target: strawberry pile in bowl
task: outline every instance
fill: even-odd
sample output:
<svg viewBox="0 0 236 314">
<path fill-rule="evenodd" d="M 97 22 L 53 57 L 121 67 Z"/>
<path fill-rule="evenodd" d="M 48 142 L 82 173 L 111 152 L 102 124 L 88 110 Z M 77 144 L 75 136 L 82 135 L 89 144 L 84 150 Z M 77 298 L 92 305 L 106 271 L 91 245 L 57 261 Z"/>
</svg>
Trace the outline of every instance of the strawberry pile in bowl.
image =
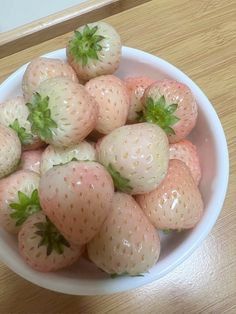
<svg viewBox="0 0 236 314">
<path fill-rule="evenodd" d="M 194 82 L 174 66 L 159 58 L 139 50 L 121 46 L 120 36 L 112 26 L 103 22 L 98 22 L 79 27 L 65 49 L 54 51 L 23 66 L 8 78 L 0 87 L 0 259 L 11 269 L 26 279 L 40 286 L 60 292 L 77 295 L 107 294 L 131 289 L 151 282 L 163 276 L 187 258 L 211 230 L 220 212 L 226 193 L 228 178 L 228 153 L 224 133 L 218 117 L 208 99 Z"/>
</svg>

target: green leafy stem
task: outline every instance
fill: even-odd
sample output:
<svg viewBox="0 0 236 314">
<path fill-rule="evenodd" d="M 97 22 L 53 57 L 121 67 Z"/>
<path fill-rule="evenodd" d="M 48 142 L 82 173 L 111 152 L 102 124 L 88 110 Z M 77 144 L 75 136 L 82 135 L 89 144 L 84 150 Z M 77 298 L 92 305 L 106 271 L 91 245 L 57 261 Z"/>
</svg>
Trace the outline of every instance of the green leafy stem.
<svg viewBox="0 0 236 314">
<path fill-rule="evenodd" d="M 35 225 L 37 229 L 35 232 L 36 235 L 40 236 L 40 240 L 38 246 L 39 247 L 45 245 L 46 247 L 47 256 L 48 256 L 54 251 L 59 255 L 63 254 L 64 250 L 64 247 L 70 247 L 69 243 L 59 231 L 53 223 L 46 216 L 46 220 L 45 222 L 41 222 L 35 223 Z"/>
<path fill-rule="evenodd" d="M 8 126 L 13 129 L 17 134 L 22 144 L 25 145 L 31 144 L 33 139 L 33 135 L 31 133 L 27 133 L 25 128 L 20 126 L 18 119 L 15 119 L 13 123 Z"/>
<path fill-rule="evenodd" d="M 51 111 L 49 107 L 49 97 L 47 96 L 43 98 L 40 94 L 36 92 L 33 96 L 32 99 L 31 103 L 26 104 L 29 110 L 29 115 L 27 119 L 31 124 L 31 127 L 32 133 L 40 137 L 43 141 L 47 141 L 53 137 L 53 133 L 52 130 L 57 127 L 57 123 L 52 119 L 51 115 Z"/>
<path fill-rule="evenodd" d="M 154 99 L 150 97 L 148 97 L 145 103 L 142 111 L 136 113 L 138 114 L 137 120 L 140 122 L 144 122 L 144 121 L 156 124 L 160 126 L 166 133 L 168 135 L 175 134 L 175 130 L 171 127 L 176 124 L 180 119 L 176 116 L 174 114 L 177 109 L 178 105 L 179 104 L 172 103 L 174 104 L 167 104 L 167 103 L 163 94 L 157 101 L 152 100 Z"/>
<path fill-rule="evenodd" d="M 118 191 L 130 193 L 132 191 L 132 187 L 130 185 L 130 180 L 121 176 L 120 172 L 117 171 L 111 163 L 108 164 L 107 169 L 111 176 L 113 180 L 114 184 L 114 185 Z"/>
<path fill-rule="evenodd" d="M 29 216 L 41 210 L 40 202 L 39 201 L 38 191 L 36 188 L 32 193 L 30 197 L 26 195 L 26 194 L 20 191 L 18 191 L 18 196 L 19 202 L 17 203 L 10 203 L 9 205 L 12 210 L 13 208 L 13 210 L 10 215 L 10 217 L 16 221 L 14 225 L 19 226 L 23 224 Z"/>
<path fill-rule="evenodd" d="M 73 38 L 69 43 L 69 50 L 70 52 L 78 62 L 82 62 L 83 67 L 84 66 L 88 64 L 88 60 L 91 59 L 98 60 L 98 52 L 102 50 L 102 45 L 101 47 L 100 42 L 106 37 L 96 34 L 98 30 L 98 26 L 95 26 L 91 28 L 90 29 L 89 25 L 85 25 L 82 32 L 76 30 L 74 33 L 74 37 Z"/>
</svg>

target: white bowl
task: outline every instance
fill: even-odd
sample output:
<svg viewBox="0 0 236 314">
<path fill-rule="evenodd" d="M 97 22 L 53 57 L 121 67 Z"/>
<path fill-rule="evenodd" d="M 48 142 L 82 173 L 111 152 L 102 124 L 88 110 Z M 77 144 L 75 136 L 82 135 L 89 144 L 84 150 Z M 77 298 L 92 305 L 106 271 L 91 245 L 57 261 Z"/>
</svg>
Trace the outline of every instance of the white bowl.
<svg viewBox="0 0 236 314">
<path fill-rule="evenodd" d="M 168 236 L 162 236 L 162 247 L 160 259 L 154 267 L 142 277 L 134 277 L 124 276 L 113 279 L 99 270 L 91 263 L 84 259 L 80 259 L 78 263 L 68 269 L 52 273 L 38 273 L 25 264 L 18 253 L 16 238 L 0 228 L 0 259 L 12 270 L 29 281 L 48 289 L 74 295 L 92 295 L 107 294 L 124 291 L 141 286 L 159 279 L 185 260 L 197 247 L 209 233 L 215 223 L 223 205 L 227 188 L 229 168 L 227 144 L 222 126 L 212 105 L 198 86 L 186 75 L 174 66 L 159 58 L 139 50 L 123 47 L 121 65 L 116 74 L 121 78 L 138 75 L 146 75 L 154 79 L 165 78 L 175 79 L 188 85 L 196 98 L 199 108 L 199 115 L 197 124 L 190 137 L 197 146 L 200 157 L 203 176 L 201 181 L 200 188 L 205 206 L 204 214 L 200 222 L 194 229 L 180 233 L 175 233 Z M 21 93 L 21 80 L 27 65 L 24 65 L 9 77 L 0 87 L 0 102 Z M 44 55 L 49 57 L 65 59 L 65 49 L 61 49 Z"/>
</svg>

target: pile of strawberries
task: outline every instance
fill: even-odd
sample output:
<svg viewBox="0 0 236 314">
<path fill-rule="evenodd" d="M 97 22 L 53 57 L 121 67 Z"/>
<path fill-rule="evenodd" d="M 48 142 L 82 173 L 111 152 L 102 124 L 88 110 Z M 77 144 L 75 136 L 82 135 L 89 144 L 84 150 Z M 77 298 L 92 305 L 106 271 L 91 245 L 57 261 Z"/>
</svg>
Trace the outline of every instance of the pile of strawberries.
<svg viewBox="0 0 236 314">
<path fill-rule="evenodd" d="M 168 79 L 156 81 L 147 77 L 130 77 L 123 80 L 113 75 L 119 66 L 121 55 L 121 38 L 110 24 L 99 22 L 83 26 L 77 29 L 67 46 L 67 61 L 38 57 L 28 65 L 24 75 L 22 85 L 23 95 L 8 100 L 0 104 L 0 223 L 8 232 L 17 235 L 19 252 L 27 264 L 39 271 L 54 271 L 70 265 L 78 260 L 83 254 L 98 267 L 109 274 L 126 274 L 135 275 L 145 272 L 157 262 L 160 252 L 159 230 L 181 230 L 194 227 L 200 219 L 203 211 L 203 203 L 198 187 L 201 176 L 201 172 L 196 147 L 186 138 L 195 125 L 197 117 L 197 105 L 190 89 L 184 84 Z"/>
</svg>

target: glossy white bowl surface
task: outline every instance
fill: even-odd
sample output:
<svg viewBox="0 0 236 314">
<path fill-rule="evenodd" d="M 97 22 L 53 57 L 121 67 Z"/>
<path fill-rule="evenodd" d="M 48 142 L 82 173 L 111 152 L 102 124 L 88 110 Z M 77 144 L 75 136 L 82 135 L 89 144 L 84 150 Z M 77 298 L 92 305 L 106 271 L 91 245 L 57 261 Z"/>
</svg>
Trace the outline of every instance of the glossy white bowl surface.
<svg viewBox="0 0 236 314">
<path fill-rule="evenodd" d="M 200 157 L 203 177 L 200 184 L 200 188 L 205 206 L 204 214 L 198 225 L 192 230 L 166 236 L 162 235 L 162 247 L 160 259 L 152 269 L 142 277 L 134 277 L 124 276 L 113 279 L 99 270 L 91 263 L 83 259 L 68 269 L 53 273 L 40 273 L 33 270 L 25 264 L 18 253 L 16 239 L 0 228 L 0 258 L 10 269 L 31 282 L 48 289 L 74 295 L 90 295 L 107 294 L 124 291 L 141 286 L 159 279 L 185 260 L 197 247 L 209 233 L 215 223 L 223 205 L 227 188 L 229 168 L 227 144 L 222 126 L 212 105 L 199 87 L 186 75 L 174 66 L 159 58 L 139 50 L 123 47 L 120 67 L 116 74 L 122 78 L 129 76 L 146 75 L 154 79 L 169 78 L 182 82 L 189 86 L 195 97 L 199 107 L 199 115 L 196 127 L 189 137 L 197 146 Z M 24 65 L 10 76 L 0 87 L 0 102 L 15 95 L 21 94 L 21 80 L 27 65 Z M 65 50 L 61 49 L 44 55 L 48 57 L 65 59 Z"/>
</svg>

